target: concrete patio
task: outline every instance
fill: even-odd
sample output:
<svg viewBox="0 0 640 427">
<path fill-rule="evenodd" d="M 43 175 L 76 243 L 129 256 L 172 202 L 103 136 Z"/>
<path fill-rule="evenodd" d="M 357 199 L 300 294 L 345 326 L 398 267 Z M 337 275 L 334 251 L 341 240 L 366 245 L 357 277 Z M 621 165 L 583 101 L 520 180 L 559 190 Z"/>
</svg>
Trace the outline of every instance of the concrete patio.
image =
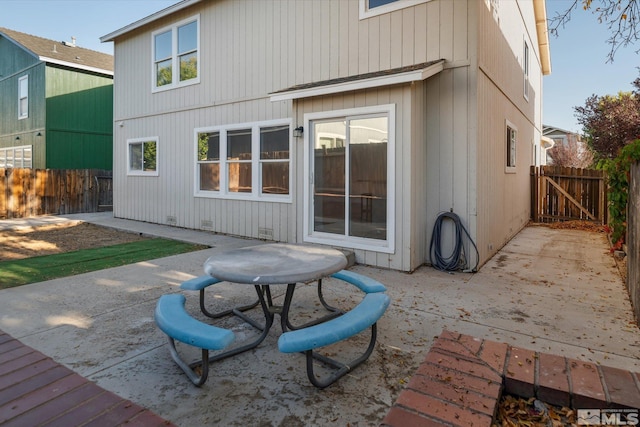
<svg viewBox="0 0 640 427">
<path fill-rule="evenodd" d="M 181 426 L 206 425 L 284 425 L 288 426 L 327 425 L 379 425 L 431 347 L 434 340 L 444 329 L 555 355 L 640 372 L 640 329 L 635 325 L 627 292 L 608 249 L 604 234 L 533 226 L 525 228 L 476 274 L 448 274 L 424 266 L 412 274 L 356 266 L 352 269 L 386 283 L 392 304 L 379 324 L 377 347 L 370 359 L 353 373 L 322 392 L 310 385 L 304 371 L 304 356 L 278 353 L 276 343 L 280 328 L 275 328 L 259 348 L 216 364 L 203 388 L 195 388 L 170 359 L 165 338 L 153 324 L 153 310 L 160 295 L 178 291 L 181 282 L 202 273 L 202 265 L 209 256 L 234 248 L 261 243 L 178 228 L 115 219 L 108 213 L 47 218 L 53 221 L 81 220 L 134 232 L 211 245 L 211 249 L 0 291 L 0 329 L 107 389 Z M 251 299 L 253 290 L 216 285 L 208 301 L 220 308 Z M 314 285 L 301 286 L 296 299 L 298 316 L 307 317 L 317 310 Z M 327 280 L 326 297 L 344 307 L 355 302 L 358 296 Z M 223 322 L 240 338 L 256 332 L 233 318 Z M 197 293 L 188 293 L 187 298 L 190 311 L 197 314 Z M 17 221 L 0 221 L 0 226 L 15 226 Z"/>
</svg>

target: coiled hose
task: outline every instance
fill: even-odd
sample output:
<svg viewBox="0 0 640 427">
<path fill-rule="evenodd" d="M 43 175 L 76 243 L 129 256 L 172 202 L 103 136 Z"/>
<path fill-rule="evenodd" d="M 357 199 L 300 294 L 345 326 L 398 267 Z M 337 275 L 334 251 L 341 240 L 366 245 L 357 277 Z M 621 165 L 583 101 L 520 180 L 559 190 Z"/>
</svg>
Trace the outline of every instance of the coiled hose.
<svg viewBox="0 0 640 427">
<path fill-rule="evenodd" d="M 443 271 L 455 271 L 462 268 L 463 261 L 467 265 L 469 259 L 464 249 L 463 234 L 469 239 L 476 252 L 476 265 L 471 269 L 462 269 L 466 272 L 476 272 L 478 266 L 479 254 L 476 245 L 471 238 L 467 230 L 462 223 L 458 215 L 452 212 L 443 212 L 437 218 L 435 222 L 430 244 L 430 255 L 432 265 L 437 269 Z M 454 221 L 455 237 L 455 245 L 453 251 L 450 256 L 446 257 L 442 255 L 442 225 L 446 219 Z"/>
</svg>

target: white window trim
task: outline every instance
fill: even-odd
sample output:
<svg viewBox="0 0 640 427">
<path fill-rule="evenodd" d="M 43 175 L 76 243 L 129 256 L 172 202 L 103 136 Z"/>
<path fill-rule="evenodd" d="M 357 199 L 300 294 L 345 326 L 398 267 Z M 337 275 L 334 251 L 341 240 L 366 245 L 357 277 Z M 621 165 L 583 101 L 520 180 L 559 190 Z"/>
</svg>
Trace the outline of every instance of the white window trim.
<svg viewBox="0 0 640 427">
<path fill-rule="evenodd" d="M 292 203 L 293 183 L 293 169 L 292 165 L 293 153 L 293 132 L 292 119 L 277 119 L 265 121 L 241 123 L 235 124 L 196 128 L 194 130 L 194 197 L 224 199 Z M 260 129 L 275 126 L 289 126 L 289 195 L 262 193 L 262 176 L 260 172 L 260 166 L 262 162 L 260 158 Z M 252 189 L 251 193 L 244 193 L 228 192 L 228 179 L 227 140 L 227 131 L 251 129 L 252 133 Z M 198 134 L 204 132 L 220 132 L 220 138 L 220 176 L 219 191 L 199 190 Z"/>
<path fill-rule="evenodd" d="M 127 176 L 159 176 L 160 150 L 159 137 L 155 136 L 154 137 L 150 137 L 127 139 L 126 151 L 127 153 Z M 155 171 L 148 171 L 130 170 L 130 147 L 132 144 L 143 143 L 146 142 L 156 142 L 156 167 Z"/>
<path fill-rule="evenodd" d="M 402 9 L 414 6 L 431 1 L 432 0 L 399 0 L 392 3 L 369 9 L 368 5 L 370 0 L 359 0 L 359 18 L 360 20 L 372 17 Z"/>
<path fill-rule="evenodd" d="M 396 107 L 394 103 L 376 106 L 309 113 L 304 115 L 304 164 L 303 241 L 306 242 L 385 253 L 395 253 L 395 139 Z M 388 117 L 387 174 L 387 237 L 386 241 L 318 232 L 314 232 L 312 228 L 314 211 L 313 204 L 313 189 L 311 164 L 313 156 L 311 122 L 318 120 L 369 115 L 386 113 Z"/>
<path fill-rule="evenodd" d="M 505 120 L 505 124 L 503 132 L 503 137 L 506 137 L 507 133 L 507 129 L 510 128 L 515 131 L 516 135 L 515 146 L 515 166 L 508 166 L 507 160 L 507 156 L 503 157 L 505 164 L 505 173 L 516 173 L 517 169 L 517 164 L 518 148 L 517 150 L 518 142 L 518 130 L 516 126 L 508 120 Z M 507 151 L 508 147 L 506 139 L 504 142 L 505 152 Z"/>
<path fill-rule="evenodd" d="M 20 168 L 33 169 L 33 145 L 23 145 L 25 146 L 20 146 L 6 147 L 0 148 L 0 153 L 4 153 L 4 156 L 2 156 L 5 160 L 2 162 L 0 162 L 0 168 L 9 168 L 7 167 L 16 168 Z M 6 163 L 7 154 L 8 150 L 13 152 L 12 156 L 13 162 L 11 166 L 7 166 Z M 16 166 L 15 159 L 16 159 L 15 152 L 18 151 L 22 151 L 21 161 L 20 159 L 21 164 Z M 25 158 L 24 154 L 25 150 L 30 152 L 32 154 L 29 158 L 28 164 L 25 165 Z"/>
<path fill-rule="evenodd" d="M 154 31 L 151 35 L 151 87 L 152 93 L 160 92 L 164 91 L 192 85 L 200 83 L 201 71 L 200 25 L 200 16 L 199 14 Z M 180 67 L 178 59 L 178 28 L 194 21 L 197 23 L 197 77 L 180 83 L 179 76 Z M 155 35 L 170 31 L 172 34 L 172 83 L 158 87 L 156 84 L 157 80 L 155 64 Z"/>
<path fill-rule="evenodd" d="M 20 120 L 25 119 L 29 117 L 29 90 L 28 75 L 24 75 L 18 79 L 18 119 Z M 26 80 L 27 84 L 27 91 L 24 97 L 21 91 L 22 82 Z M 27 102 L 26 111 L 23 112 L 21 108 L 21 100 L 26 97 Z"/>
<path fill-rule="evenodd" d="M 522 63 L 523 69 L 523 95 L 525 100 L 529 101 L 529 71 L 530 66 L 531 54 L 529 46 L 526 40 L 524 40 L 523 45 L 523 65 Z"/>
</svg>

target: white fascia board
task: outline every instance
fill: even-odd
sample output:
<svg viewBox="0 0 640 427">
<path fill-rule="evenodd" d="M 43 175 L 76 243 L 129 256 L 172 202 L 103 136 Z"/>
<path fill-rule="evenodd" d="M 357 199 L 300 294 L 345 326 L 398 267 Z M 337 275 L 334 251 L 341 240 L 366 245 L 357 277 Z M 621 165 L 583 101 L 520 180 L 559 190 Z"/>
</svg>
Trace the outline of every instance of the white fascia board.
<svg viewBox="0 0 640 427">
<path fill-rule="evenodd" d="M 191 6 L 192 5 L 200 2 L 202 0 L 184 0 L 174 5 L 166 8 L 144 18 L 130 24 L 104 36 L 100 37 L 100 42 L 109 42 L 120 36 L 157 20 L 181 10 Z"/>
<path fill-rule="evenodd" d="M 41 56 L 38 59 L 44 62 L 49 63 L 60 65 L 68 67 L 97 73 L 102 74 L 113 76 L 115 72 L 108 70 L 102 69 L 94 67 L 80 65 L 76 63 L 68 62 Z"/>
<path fill-rule="evenodd" d="M 385 76 L 379 76 L 360 80 L 338 83 L 329 85 L 270 94 L 270 102 L 289 100 L 319 96 L 378 87 L 388 86 L 392 85 L 424 80 L 440 72 L 444 69 L 444 60 L 423 69 Z"/>
</svg>

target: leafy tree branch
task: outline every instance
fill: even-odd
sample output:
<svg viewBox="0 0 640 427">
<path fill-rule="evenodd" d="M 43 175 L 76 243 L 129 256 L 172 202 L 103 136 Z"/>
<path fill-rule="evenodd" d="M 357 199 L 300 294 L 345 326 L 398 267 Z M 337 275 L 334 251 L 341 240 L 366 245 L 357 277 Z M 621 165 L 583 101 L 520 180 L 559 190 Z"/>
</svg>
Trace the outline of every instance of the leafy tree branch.
<svg viewBox="0 0 640 427">
<path fill-rule="evenodd" d="M 613 62 L 617 50 L 621 47 L 626 47 L 635 43 L 640 39 L 640 0 L 573 0 L 568 8 L 562 12 L 557 13 L 548 20 L 549 33 L 553 35 L 557 36 L 562 28 L 571 20 L 572 13 L 580 8 L 586 11 L 591 11 L 597 18 L 599 23 L 606 25 L 611 36 L 605 41 L 612 46 L 607 56 L 607 62 Z M 636 52 L 640 53 L 640 47 Z"/>
</svg>

